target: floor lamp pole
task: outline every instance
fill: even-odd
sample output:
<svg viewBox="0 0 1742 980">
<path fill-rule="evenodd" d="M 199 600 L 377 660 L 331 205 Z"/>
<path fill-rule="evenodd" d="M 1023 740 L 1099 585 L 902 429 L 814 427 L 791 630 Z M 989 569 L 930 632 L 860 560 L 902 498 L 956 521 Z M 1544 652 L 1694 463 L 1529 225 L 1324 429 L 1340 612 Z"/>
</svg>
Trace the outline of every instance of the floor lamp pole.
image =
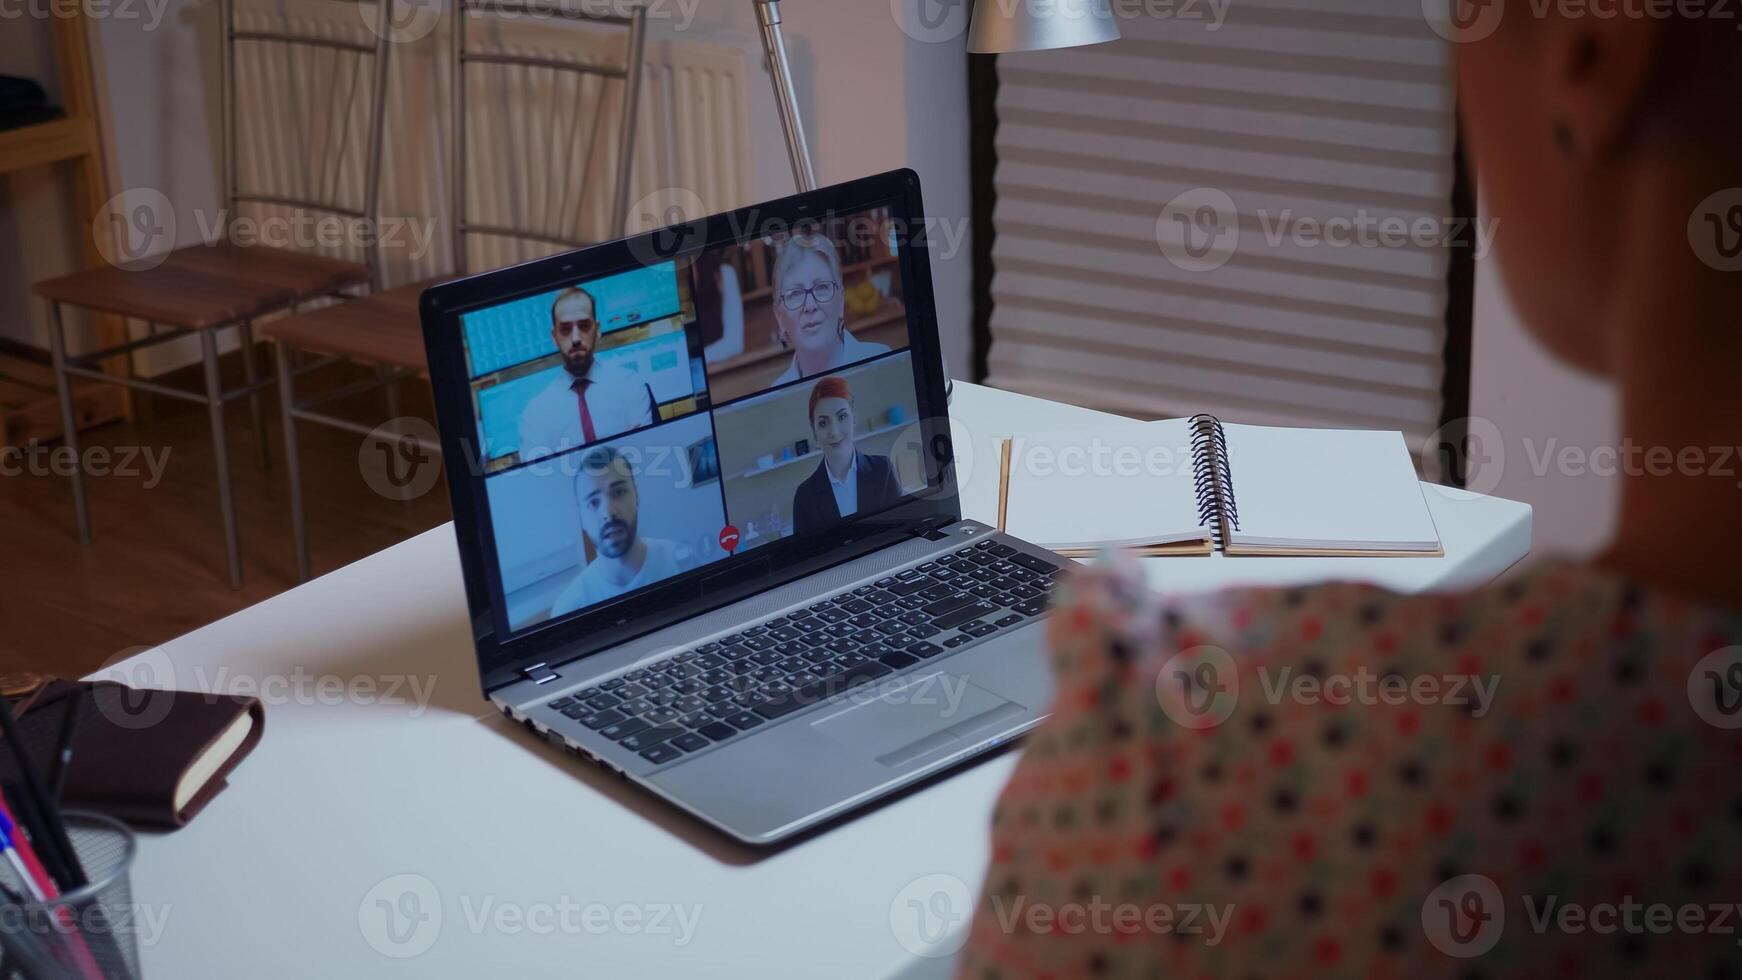
<svg viewBox="0 0 1742 980">
<path fill-rule="evenodd" d="M 763 47 L 767 57 L 779 114 L 797 187 L 801 193 L 816 188 L 816 180 L 803 123 L 798 106 L 782 30 L 779 0 L 754 0 L 759 20 Z"/>
</svg>

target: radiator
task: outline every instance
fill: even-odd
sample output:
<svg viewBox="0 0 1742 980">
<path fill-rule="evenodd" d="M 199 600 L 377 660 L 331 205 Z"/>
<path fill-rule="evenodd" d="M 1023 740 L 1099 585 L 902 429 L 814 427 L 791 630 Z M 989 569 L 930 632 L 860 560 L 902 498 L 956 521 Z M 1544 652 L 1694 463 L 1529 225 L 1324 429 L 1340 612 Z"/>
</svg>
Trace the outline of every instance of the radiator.
<svg viewBox="0 0 1742 980">
<path fill-rule="evenodd" d="M 468 216 L 471 221 L 590 241 L 608 240 L 622 82 L 547 68 L 475 65 L 468 67 Z M 749 203 L 750 154 L 745 51 L 738 45 L 661 36 L 659 23 L 650 23 L 631 185 L 629 232 L 665 224 L 670 204 L 719 212 Z M 370 67 L 354 70 L 354 56 L 337 50 L 245 43 L 238 50 L 239 186 L 255 194 L 309 197 L 361 208 Z M 436 31 L 392 45 L 381 200 L 384 285 L 450 274 L 457 268 L 450 248 L 450 18 L 444 14 Z M 468 17 L 468 46 L 587 64 L 621 64 L 625 31 L 522 17 L 512 21 Z M 237 29 L 271 29 L 371 43 L 373 6 L 323 0 L 291 0 L 272 4 L 238 4 Z M 552 246 L 473 234 L 468 241 L 467 271 L 478 272 L 556 251 Z M 252 220 L 295 218 L 283 208 L 247 204 L 237 214 Z M 354 242 L 335 247 L 312 242 L 323 253 L 362 258 Z M 601 115 L 596 109 L 600 86 L 608 86 Z"/>
</svg>

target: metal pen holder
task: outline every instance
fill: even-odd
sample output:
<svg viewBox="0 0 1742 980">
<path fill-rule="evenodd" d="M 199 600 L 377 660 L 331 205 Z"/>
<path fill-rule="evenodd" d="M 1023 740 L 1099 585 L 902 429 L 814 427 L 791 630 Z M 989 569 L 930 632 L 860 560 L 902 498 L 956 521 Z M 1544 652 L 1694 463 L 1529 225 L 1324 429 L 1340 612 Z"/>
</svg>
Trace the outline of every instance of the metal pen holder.
<svg viewBox="0 0 1742 980">
<path fill-rule="evenodd" d="M 0 905 L 0 980 L 136 980 L 140 978 L 137 910 L 131 899 L 130 870 L 135 854 L 135 837 L 125 825 L 104 815 L 82 812 L 63 813 L 68 836 L 89 883 L 49 901 Z M 0 864 L 0 876 L 15 893 L 26 894 L 10 867 Z"/>
</svg>

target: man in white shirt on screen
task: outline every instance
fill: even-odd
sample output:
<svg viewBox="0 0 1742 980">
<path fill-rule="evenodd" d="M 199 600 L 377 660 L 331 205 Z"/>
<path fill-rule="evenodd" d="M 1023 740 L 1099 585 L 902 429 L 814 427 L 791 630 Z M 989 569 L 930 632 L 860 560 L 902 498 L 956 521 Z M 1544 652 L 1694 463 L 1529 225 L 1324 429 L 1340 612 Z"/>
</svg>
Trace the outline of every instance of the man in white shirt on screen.
<svg viewBox="0 0 1742 980">
<path fill-rule="evenodd" d="M 563 358 L 565 372 L 526 404 L 519 427 L 519 457 L 523 461 L 582 446 L 652 424 L 658 417 L 656 400 L 650 386 L 622 368 L 598 362 L 595 356 L 601 333 L 594 298 L 582 288 L 571 287 L 559 293 L 552 305 L 552 340 Z"/>
<path fill-rule="evenodd" d="M 644 538 L 639 535 L 639 494 L 632 465 L 615 448 L 601 447 L 585 454 L 574 483 L 583 533 L 593 546 L 596 556 L 556 598 L 550 613 L 553 617 L 586 608 L 678 574 L 686 565 L 672 541 Z"/>
</svg>

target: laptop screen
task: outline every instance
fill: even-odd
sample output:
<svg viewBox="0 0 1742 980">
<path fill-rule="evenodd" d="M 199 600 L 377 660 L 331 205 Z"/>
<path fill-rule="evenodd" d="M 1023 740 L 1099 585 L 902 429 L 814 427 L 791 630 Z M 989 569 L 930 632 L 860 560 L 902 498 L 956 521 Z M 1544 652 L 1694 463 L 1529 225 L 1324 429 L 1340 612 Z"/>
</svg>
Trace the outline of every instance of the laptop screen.
<svg viewBox="0 0 1742 980">
<path fill-rule="evenodd" d="M 919 378 L 909 340 L 903 264 L 891 207 L 878 206 L 793 225 L 781 232 L 712 247 L 666 262 L 573 283 L 461 314 L 460 324 L 489 523 L 483 560 L 496 563 L 495 603 L 511 636 L 541 624 L 597 610 L 682 575 L 782 540 L 824 532 L 841 522 L 879 513 L 928 488 L 917 432 Z"/>
</svg>

